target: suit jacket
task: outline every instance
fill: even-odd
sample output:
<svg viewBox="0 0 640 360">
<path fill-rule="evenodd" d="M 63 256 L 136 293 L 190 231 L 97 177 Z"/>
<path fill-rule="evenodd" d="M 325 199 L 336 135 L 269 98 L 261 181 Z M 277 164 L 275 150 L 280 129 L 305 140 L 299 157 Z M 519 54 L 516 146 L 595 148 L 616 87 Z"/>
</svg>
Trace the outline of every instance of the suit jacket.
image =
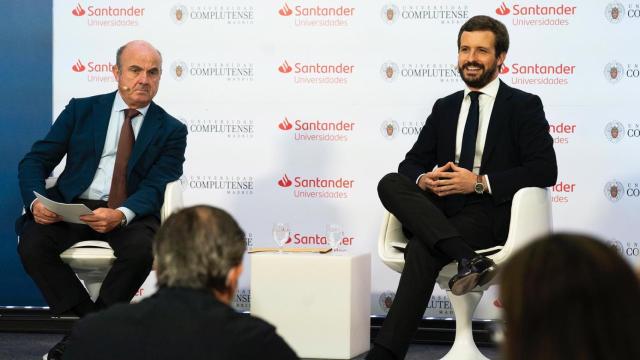
<svg viewBox="0 0 640 360">
<path fill-rule="evenodd" d="M 19 164 L 19 184 L 26 211 L 25 216 L 32 216 L 29 212 L 30 205 L 35 198 L 33 191 L 51 196 L 54 200 L 68 203 L 77 198 L 92 182 L 102 154 L 114 99 L 117 92 L 85 98 L 72 99 L 59 116 L 44 139 L 37 141 Z M 127 189 L 128 197 L 122 206 L 132 210 L 138 218 L 149 214 L 159 217 L 159 211 L 162 205 L 166 184 L 179 178 L 182 173 L 187 132 L 186 126 L 152 102 L 149 107 L 135 142 L 127 168 Z M 45 180 L 66 154 L 65 170 L 60 175 L 54 188 L 45 191 Z M 20 220 L 16 227 L 21 232 Z"/>
<path fill-rule="evenodd" d="M 492 111 L 481 161 L 480 175 L 488 175 L 495 207 L 492 215 L 497 221 L 495 235 L 500 239 L 506 239 L 509 221 L 511 200 L 518 190 L 525 187 L 547 187 L 555 184 L 557 176 L 557 166 L 552 137 L 549 133 L 549 126 L 545 116 L 542 103 L 539 97 L 511 87 L 500 81 L 499 87 Z M 399 166 L 399 172 L 416 181 L 419 175 L 431 171 L 435 165 L 441 166 L 455 159 L 455 148 L 457 124 L 465 91 L 460 91 L 437 100 L 416 142 Z"/>
<path fill-rule="evenodd" d="M 248 359 L 271 359 L 278 360 L 299 359 L 293 351 L 275 331 L 274 327 L 260 319 L 247 315 L 238 313 L 228 306 L 216 300 L 210 291 L 181 288 L 160 288 L 156 294 L 136 304 L 117 304 L 103 311 L 85 317 L 74 326 L 68 347 L 65 351 L 63 359 L 73 360 L 150 359 L 156 360 L 169 359 L 227 359 L 231 360 Z"/>
</svg>

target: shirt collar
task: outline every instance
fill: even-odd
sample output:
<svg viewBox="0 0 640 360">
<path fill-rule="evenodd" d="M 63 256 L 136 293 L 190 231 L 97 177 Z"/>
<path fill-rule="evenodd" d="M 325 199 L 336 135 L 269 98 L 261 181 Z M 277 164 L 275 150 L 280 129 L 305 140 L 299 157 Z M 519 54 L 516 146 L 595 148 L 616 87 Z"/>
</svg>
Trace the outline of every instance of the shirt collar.
<svg viewBox="0 0 640 360">
<path fill-rule="evenodd" d="M 478 91 L 485 95 L 491 96 L 491 97 L 495 98 L 497 94 L 499 87 L 500 82 L 498 77 L 497 77 Z M 467 95 L 472 91 L 467 87 L 465 87 L 464 92 L 464 98 L 466 99 Z"/>
<path fill-rule="evenodd" d="M 118 112 L 126 109 L 129 108 L 128 106 L 123 99 L 121 94 L 119 90 L 116 97 L 115 95 L 113 110 Z M 149 108 L 150 104 L 148 104 L 148 105 L 142 108 L 137 108 L 137 109 L 142 115 L 144 117 Z"/>
</svg>

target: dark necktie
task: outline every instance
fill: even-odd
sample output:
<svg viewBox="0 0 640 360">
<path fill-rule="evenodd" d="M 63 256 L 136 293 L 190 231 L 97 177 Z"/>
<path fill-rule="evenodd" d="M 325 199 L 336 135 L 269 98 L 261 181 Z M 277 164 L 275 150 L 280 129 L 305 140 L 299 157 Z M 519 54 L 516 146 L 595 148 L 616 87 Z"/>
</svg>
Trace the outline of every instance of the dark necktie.
<svg viewBox="0 0 640 360">
<path fill-rule="evenodd" d="M 471 102 L 464 130 L 462 141 L 462 145 L 459 160 L 459 166 L 472 171 L 475 157 L 476 141 L 479 124 L 479 98 L 480 92 L 470 92 L 469 95 Z"/>
<path fill-rule="evenodd" d="M 122 205 L 127 198 L 126 179 L 127 166 L 133 147 L 135 140 L 131 119 L 135 117 L 141 113 L 135 109 L 124 109 L 125 118 L 121 128 L 120 136 L 118 141 L 116 157 L 113 173 L 111 186 L 108 201 L 108 207 L 114 209 Z"/>
<path fill-rule="evenodd" d="M 476 141 L 479 124 L 479 98 L 480 92 L 470 92 L 469 95 L 471 102 L 463 134 L 461 150 L 458 165 L 471 171 L 472 171 L 475 157 Z M 445 203 L 445 213 L 449 216 L 453 216 L 463 208 L 465 203 L 465 195 L 449 195 Z"/>
</svg>

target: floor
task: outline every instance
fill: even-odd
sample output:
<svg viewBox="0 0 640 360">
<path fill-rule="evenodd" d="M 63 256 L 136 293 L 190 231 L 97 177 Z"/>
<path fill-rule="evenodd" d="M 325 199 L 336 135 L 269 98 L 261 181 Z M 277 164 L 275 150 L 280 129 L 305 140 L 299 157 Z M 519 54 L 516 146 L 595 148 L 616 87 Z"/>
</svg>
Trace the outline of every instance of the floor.
<svg viewBox="0 0 640 360">
<path fill-rule="evenodd" d="M 62 335 L 58 334 L 16 333 L 0 333 L 0 359 L 5 360 L 30 360 L 41 359 L 43 354 L 58 341 L 61 339 Z M 449 348 L 449 345 L 435 345 L 413 344 L 409 349 L 406 360 L 419 360 L 439 359 L 445 355 Z M 493 347 L 481 347 L 480 349 L 484 355 L 493 360 L 499 359 L 498 349 Z M 364 359 L 365 353 L 355 358 L 359 360 Z"/>
</svg>

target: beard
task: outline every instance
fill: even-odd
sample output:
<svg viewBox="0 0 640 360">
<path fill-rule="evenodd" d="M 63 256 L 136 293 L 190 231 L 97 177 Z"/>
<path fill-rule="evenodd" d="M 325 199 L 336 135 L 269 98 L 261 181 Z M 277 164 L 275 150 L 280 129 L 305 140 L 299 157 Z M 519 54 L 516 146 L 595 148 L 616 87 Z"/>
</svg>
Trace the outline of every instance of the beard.
<svg viewBox="0 0 640 360">
<path fill-rule="evenodd" d="M 457 68 L 462 79 L 468 87 L 473 88 L 479 89 L 487 85 L 492 79 L 497 70 L 497 60 L 487 69 L 485 69 L 484 65 L 478 62 L 468 62 Z M 471 66 L 476 67 L 481 69 L 480 75 L 475 76 L 467 76 L 463 73 L 466 68 Z"/>
</svg>

